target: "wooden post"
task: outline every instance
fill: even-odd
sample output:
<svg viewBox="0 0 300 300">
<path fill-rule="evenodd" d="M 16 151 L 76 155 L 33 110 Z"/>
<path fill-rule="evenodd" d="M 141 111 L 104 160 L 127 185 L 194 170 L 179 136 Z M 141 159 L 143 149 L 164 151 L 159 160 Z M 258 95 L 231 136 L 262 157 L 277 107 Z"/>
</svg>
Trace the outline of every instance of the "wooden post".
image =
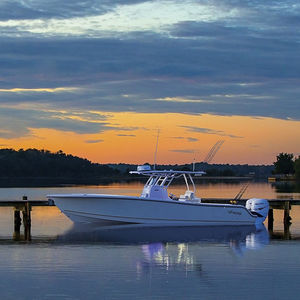
<svg viewBox="0 0 300 300">
<path fill-rule="evenodd" d="M 14 214 L 14 228 L 13 239 L 18 241 L 19 239 L 20 241 L 20 232 L 21 222 L 20 211 L 19 209 L 15 207 Z"/>
<path fill-rule="evenodd" d="M 273 232 L 274 217 L 273 213 L 273 209 L 270 208 L 268 214 L 268 230 L 272 232 Z"/>
<path fill-rule="evenodd" d="M 21 222 L 20 211 L 20 210 L 15 208 L 14 213 L 14 225 L 15 231 L 20 231 Z"/>
<path fill-rule="evenodd" d="M 284 226 L 284 237 L 283 235 L 284 240 L 291 240 L 290 225 L 292 224 L 288 223 L 285 223 Z"/>
<path fill-rule="evenodd" d="M 284 224 L 288 224 L 289 225 L 291 224 L 290 209 L 290 203 L 289 201 L 285 201 L 284 204 Z"/>
<path fill-rule="evenodd" d="M 290 210 L 290 203 L 289 201 L 285 201 L 284 206 L 284 239 L 288 240 L 291 239 L 290 228 L 291 223 Z"/>
<path fill-rule="evenodd" d="M 30 241 L 31 239 L 31 206 L 29 202 L 26 202 L 24 206 L 23 215 L 24 233 L 24 237 L 26 241 Z"/>
</svg>

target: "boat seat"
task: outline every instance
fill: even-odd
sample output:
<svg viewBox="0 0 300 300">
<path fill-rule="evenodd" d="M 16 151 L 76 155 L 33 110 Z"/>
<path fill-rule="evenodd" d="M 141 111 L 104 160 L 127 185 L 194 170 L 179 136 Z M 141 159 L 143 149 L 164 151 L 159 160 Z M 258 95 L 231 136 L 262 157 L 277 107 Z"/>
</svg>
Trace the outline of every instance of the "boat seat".
<svg viewBox="0 0 300 300">
<path fill-rule="evenodd" d="M 180 195 L 179 200 L 180 201 L 188 201 L 197 202 L 201 202 L 201 199 L 200 198 L 196 198 L 193 191 L 188 191 L 190 190 L 186 191 L 184 195 Z"/>
<path fill-rule="evenodd" d="M 194 193 L 193 191 L 187 191 L 183 194 L 185 195 L 180 195 L 179 200 L 180 201 L 187 201 L 191 200 L 195 198 Z"/>
<path fill-rule="evenodd" d="M 196 203 L 201 203 L 201 198 L 194 197 L 194 198 L 189 201 Z"/>
</svg>

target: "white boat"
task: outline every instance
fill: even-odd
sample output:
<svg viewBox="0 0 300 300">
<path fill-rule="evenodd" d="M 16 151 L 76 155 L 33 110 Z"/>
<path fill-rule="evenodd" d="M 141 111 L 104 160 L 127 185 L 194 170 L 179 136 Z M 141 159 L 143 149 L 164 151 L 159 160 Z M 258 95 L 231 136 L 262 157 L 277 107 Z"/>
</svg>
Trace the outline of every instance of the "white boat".
<svg viewBox="0 0 300 300">
<path fill-rule="evenodd" d="M 139 197 L 133 196 L 102 194 L 64 194 L 48 195 L 47 197 L 52 200 L 59 209 L 74 222 L 108 224 L 143 224 L 163 226 L 171 226 L 232 225 L 255 225 L 263 222 L 268 214 L 269 204 L 267 200 L 254 198 L 247 200 L 246 206 L 231 204 L 202 203 L 201 198 L 197 198 L 195 194 L 196 190 L 192 175 L 201 176 L 205 172 L 199 172 L 164 170 L 151 170 L 150 166 L 146 165 L 144 166 L 139 166 L 137 170 L 129 173 L 135 174 L 144 175 L 149 177 L 140 196 Z M 186 192 L 178 197 L 168 193 L 168 187 L 174 179 L 183 176 L 187 188 Z"/>
</svg>

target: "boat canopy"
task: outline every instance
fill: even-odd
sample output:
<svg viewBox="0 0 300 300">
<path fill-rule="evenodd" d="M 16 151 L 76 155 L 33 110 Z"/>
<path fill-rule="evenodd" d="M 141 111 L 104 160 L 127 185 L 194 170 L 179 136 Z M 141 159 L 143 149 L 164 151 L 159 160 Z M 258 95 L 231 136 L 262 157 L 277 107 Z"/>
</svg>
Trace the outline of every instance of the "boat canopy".
<svg viewBox="0 0 300 300">
<path fill-rule="evenodd" d="M 153 170 L 138 168 L 138 171 L 131 171 L 130 174 L 137 174 L 142 175 L 149 176 L 149 178 L 145 185 L 141 195 L 141 197 L 159 199 L 170 199 L 168 195 L 167 190 L 173 179 L 183 176 L 187 189 L 184 198 L 188 197 L 189 198 L 193 197 L 196 191 L 194 182 L 192 178 L 192 175 L 200 176 L 206 173 L 205 172 L 199 171 L 187 171 L 165 170 Z M 192 184 L 192 190 L 190 189 L 189 182 Z"/>
<path fill-rule="evenodd" d="M 206 174 L 206 172 L 200 171 L 186 171 L 168 170 L 139 170 L 135 171 L 131 171 L 128 173 L 133 174 L 137 174 L 149 176 L 154 176 L 152 175 L 161 176 L 172 176 L 179 177 L 185 174 L 200 176 Z"/>
</svg>

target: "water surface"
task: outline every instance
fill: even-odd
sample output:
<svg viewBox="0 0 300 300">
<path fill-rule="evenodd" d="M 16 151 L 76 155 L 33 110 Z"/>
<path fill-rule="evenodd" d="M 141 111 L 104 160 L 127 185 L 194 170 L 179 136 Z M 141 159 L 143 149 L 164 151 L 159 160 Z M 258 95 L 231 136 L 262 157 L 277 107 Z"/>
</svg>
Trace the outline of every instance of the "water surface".
<svg viewBox="0 0 300 300">
<path fill-rule="evenodd" d="M 267 228 L 239 227 L 208 228 L 202 227 L 180 228 L 145 228 L 138 226 L 106 228 L 91 226 L 75 226 L 55 207 L 34 207 L 32 213 L 32 240 L 28 242 L 22 240 L 22 229 L 20 239 L 14 239 L 13 208 L 0 207 L 0 294 L 2 299 L 175 299 L 296 299 L 300 291 L 298 280 L 300 272 L 300 206 L 293 206 L 291 211 L 292 221 L 288 234 L 284 231 L 282 210 L 274 210 L 275 222 L 273 232 L 269 233 Z M 111 193 L 133 195 L 138 195 L 142 187 L 141 183 L 115 184 L 104 186 L 89 186 L 50 188 L 0 188 L 0 199 L 18 199 L 25 195 L 32 199 L 44 199 L 46 194 L 57 193 Z M 293 189 L 281 191 L 273 185 L 266 183 L 255 183 L 250 186 L 245 194 L 245 198 L 256 197 L 268 198 L 299 197 L 299 193 Z M 235 197 L 243 184 L 207 183 L 200 183 L 201 197 Z M 174 191 L 180 193 L 183 187 L 175 186 Z"/>
</svg>

